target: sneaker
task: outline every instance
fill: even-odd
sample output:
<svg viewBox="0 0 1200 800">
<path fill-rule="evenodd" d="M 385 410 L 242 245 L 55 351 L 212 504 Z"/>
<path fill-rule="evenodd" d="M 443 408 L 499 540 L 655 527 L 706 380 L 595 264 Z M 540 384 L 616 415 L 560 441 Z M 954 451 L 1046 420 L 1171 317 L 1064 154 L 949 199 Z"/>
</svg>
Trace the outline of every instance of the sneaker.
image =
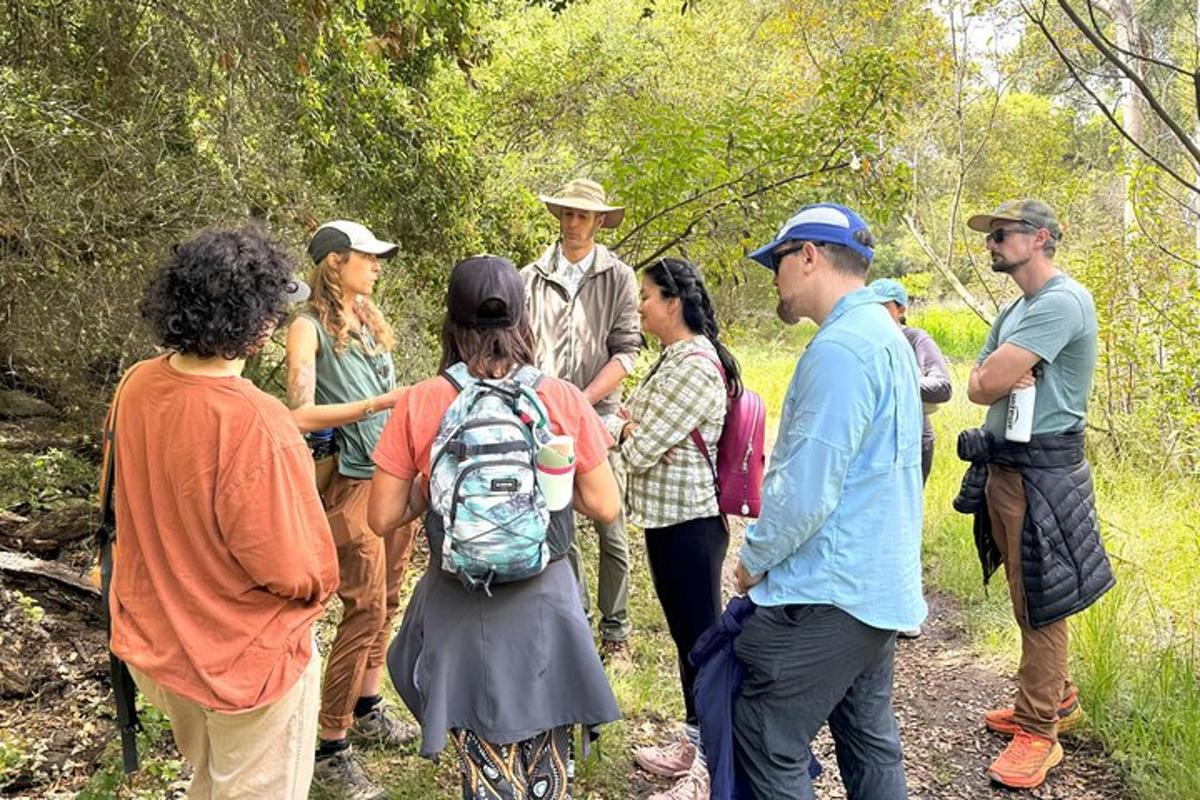
<svg viewBox="0 0 1200 800">
<path fill-rule="evenodd" d="M 387 705 L 381 701 L 374 706 L 367 714 L 355 718 L 346 736 L 353 742 L 365 747 L 397 747 L 414 740 L 420 734 L 417 726 L 398 719 Z"/>
<path fill-rule="evenodd" d="M 903 639 L 915 639 L 921 637 L 922 633 L 922 629 L 919 627 L 907 630 L 901 630 L 897 632 L 898 638 Z"/>
<path fill-rule="evenodd" d="M 707 769 L 694 762 L 692 768 L 669 791 L 656 793 L 650 796 L 647 800 L 710 800 L 710 784 Z"/>
<path fill-rule="evenodd" d="M 665 746 L 659 747 L 644 747 L 634 750 L 634 759 L 638 766 L 651 774 L 666 777 L 681 777 L 687 775 L 695 760 L 697 750 L 695 746 L 685 739 L 679 739 Z"/>
<path fill-rule="evenodd" d="M 600 656 L 603 663 L 618 672 L 627 672 L 632 670 L 634 666 L 630 646 L 626 640 L 603 640 L 600 647 Z"/>
<path fill-rule="evenodd" d="M 1063 751 L 1059 742 L 1031 734 L 1019 729 L 1009 745 L 989 767 L 987 773 L 992 780 L 1009 788 L 1030 789 L 1038 787 L 1045 781 L 1048 771 L 1063 760 Z"/>
<path fill-rule="evenodd" d="M 1065 733 L 1082 723 L 1086 716 L 1078 700 L 1078 689 L 1074 689 L 1061 702 L 1058 708 L 1058 733 Z M 1006 708 L 995 709 L 985 712 L 985 725 L 989 730 L 1006 735 L 1014 735 L 1022 729 L 1014 721 L 1014 710 L 1011 706 Z"/>
<path fill-rule="evenodd" d="M 328 757 L 316 759 L 314 768 L 313 783 L 331 797 L 341 800 L 382 800 L 385 796 L 384 790 L 370 779 L 354 756 L 352 747 Z"/>
</svg>

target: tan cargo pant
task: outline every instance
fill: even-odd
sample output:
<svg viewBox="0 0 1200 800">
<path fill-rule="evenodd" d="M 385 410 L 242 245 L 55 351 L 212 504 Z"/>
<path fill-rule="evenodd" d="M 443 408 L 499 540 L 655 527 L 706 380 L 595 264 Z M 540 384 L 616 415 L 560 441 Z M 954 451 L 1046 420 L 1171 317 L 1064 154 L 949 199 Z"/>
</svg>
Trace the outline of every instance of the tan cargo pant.
<svg viewBox="0 0 1200 800">
<path fill-rule="evenodd" d="M 372 532 L 367 522 L 367 507 L 371 481 L 351 478 L 337 474 L 323 498 L 338 556 L 339 580 L 338 594 L 344 609 L 327 659 L 319 722 L 321 730 L 340 730 L 350 726 L 366 672 L 384 665 L 393 620 L 398 612 L 404 576 L 411 555 L 415 525 L 406 526 L 381 537 Z"/>
<path fill-rule="evenodd" d="M 284 800 L 303 800 L 307 798 L 313 774 L 312 748 L 317 732 L 317 713 L 320 684 L 320 658 L 314 642 L 311 660 L 294 685 L 276 702 L 244 712 L 228 713 L 214 711 L 168 690 L 131 666 L 130 671 L 138 687 L 149 702 L 161 710 L 170 720 L 177 749 L 193 768 L 193 776 L 186 795 L 193 800 L 246 800 L 268 797 Z"/>
<path fill-rule="evenodd" d="M 1028 732 L 1054 740 L 1057 736 L 1058 705 L 1074 688 L 1070 679 L 1068 661 L 1068 626 L 1065 619 L 1037 628 L 1029 625 L 1021 572 L 1021 539 L 1027 504 L 1022 476 L 1017 469 L 990 464 L 986 492 L 993 537 L 1003 559 L 1013 610 L 1021 632 L 1021 657 L 1018 675 L 1018 691 L 1015 703 L 1014 721 Z"/>
</svg>

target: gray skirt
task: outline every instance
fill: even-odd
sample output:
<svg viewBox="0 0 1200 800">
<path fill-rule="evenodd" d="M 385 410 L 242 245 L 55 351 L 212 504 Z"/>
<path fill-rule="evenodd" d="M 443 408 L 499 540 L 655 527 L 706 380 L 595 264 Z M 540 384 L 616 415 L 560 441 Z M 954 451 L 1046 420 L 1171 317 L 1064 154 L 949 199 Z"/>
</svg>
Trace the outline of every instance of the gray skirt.
<svg viewBox="0 0 1200 800">
<path fill-rule="evenodd" d="M 504 744 L 522 741 L 551 728 L 577 724 L 592 726 L 619 719 L 620 713 L 598 656 L 589 625 L 582 610 L 573 572 L 564 558 L 551 562 L 541 574 L 526 580 L 491 587 L 492 595 L 469 591 L 454 577 L 432 564 L 414 590 L 399 631 L 388 649 L 387 664 L 392 683 L 422 729 L 421 755 L 431 759 L 443 751 L 451 729 L 467 729 L 490 743 Z"/>
</svg>

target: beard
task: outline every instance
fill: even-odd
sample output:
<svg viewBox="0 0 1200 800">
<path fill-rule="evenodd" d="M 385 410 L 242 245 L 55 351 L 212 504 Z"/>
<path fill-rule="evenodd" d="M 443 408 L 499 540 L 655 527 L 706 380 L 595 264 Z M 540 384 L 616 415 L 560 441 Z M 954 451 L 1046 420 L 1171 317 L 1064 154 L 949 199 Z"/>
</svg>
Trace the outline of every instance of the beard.
<svg viewBox="0 0 1200 800">
<path fill-rule="evenodd" d="M 1029 260 L 1025 259 L 1018 261 L 1013 261 L 1007 260 L 1001 257 L 994 257 L 992 260 L 992 269 L 994 273 L 1010 274 L 1023 265 Z"/>
<path fill-rule="evenodd" d="M 778 302 L 776 311 L 777 315 L 782 322 L 787 325 L 793 325 L 799 322 L 801 315 L 790 305 L 784 300 L 781 297 Z"/>
</svg>

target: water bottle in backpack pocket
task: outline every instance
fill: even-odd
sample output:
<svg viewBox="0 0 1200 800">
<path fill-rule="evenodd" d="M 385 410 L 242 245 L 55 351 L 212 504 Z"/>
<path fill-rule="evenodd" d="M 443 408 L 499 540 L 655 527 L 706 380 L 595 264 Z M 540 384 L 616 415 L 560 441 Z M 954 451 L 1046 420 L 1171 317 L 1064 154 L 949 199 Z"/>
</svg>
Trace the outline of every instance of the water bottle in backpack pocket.
<svg viewBox="0 0 1200 800">
<path fill-rule="evenodd" d="M 488 591 L 491 584 L 521 580 L 542 572 L 549 560 L 548 535 L 550 511 L 537 479 L 536 453 L 552 438 L 547 412 L 535 389 L 542 373 L 526 365 L 504 379 L 479 380 L 470 375 L 465 364 L 459 363 L 446 370 L 445 376 L 460 392 L 443 416 L 431 449 L 430 509 L 441 518 L 444 534 L 440 556 L 442 569 L 457 575 L 467 588 Z"/>
</svg>

